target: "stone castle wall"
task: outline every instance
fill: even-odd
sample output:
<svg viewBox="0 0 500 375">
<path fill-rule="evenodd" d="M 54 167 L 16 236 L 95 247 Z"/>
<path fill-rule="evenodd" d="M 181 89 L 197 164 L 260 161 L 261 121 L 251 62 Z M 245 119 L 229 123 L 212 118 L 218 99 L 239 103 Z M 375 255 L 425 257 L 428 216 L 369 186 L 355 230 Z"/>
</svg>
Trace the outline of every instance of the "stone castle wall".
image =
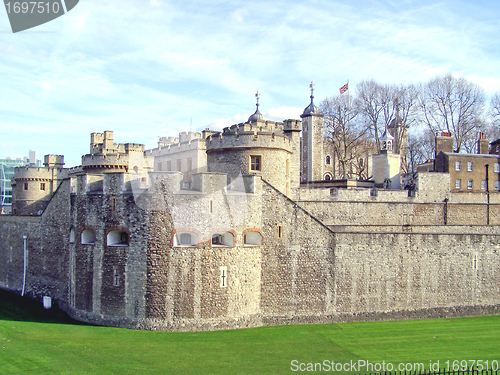
<svg viewBox="0 0 500 375">
<path fill-rule="evenodd" d="M 181 190 L 182 174 L 173 173 L 151 173 L 145 186 L 132 174 L 79 175 L 63 181 L 41 217 L 0 216 L 0 261 L 9 266 L 0 269 L 0 286 L 20 293 L 22 287 L 23 265 L 23 235 L 27 236 L 28 259 L 26 293 L 37 299 L 47 294 L 76 318 L 93 323 L 135 328 L 177 330 L 206 330 L 288 323 L 320 323 L 338 321 L 455 315 L 495 312 L 500 302 L 499 282 L 500 244 L 497 225 L 442 225 L 443 201 L 430 204 L 390 201 L 350 201 L 325 195 L 321 201 L 292 201 L 270 183 L 255 176 L 243 176 L 229 191 L 226 187 L 226 174 L 208 173 L 193 176 L 193 190 Z M 412 233 L 419 221 L 427 231 L 433 219 L 438 230 L 453 227 L 446 233 Z M 457 220 L 463 209 L 453 213 L 453 205 L 468 207 L 452 194 L 448 208 L 451 221 Z M 212 244 L 213 234 L 230 234 L 231 245 Z M 177 243 L 176 234 L 189 233 L 197 237 L 193 244 Z M 109 241 L 111 232 L 125 233 L 125 243 L 114 244 Z M 339 225 L 345 222 L 359 223 L 359 231 L 341 231 Z M 401 221 L 407 211 L 413 213 L 412 222 L 403 228 Z M 383 222 L 390 233 L 374 228 L 374 218 Z M 471 212 L 486 207 L 478 197 L 478 203 L 470 204 Z M 261 242 L 245 243 L 245 237 L 252 232 Z M 491 221 L 497 220 L 494 207 L 490 213 Z M 93 240 L 88 239 L 89 230 L 95 234 Z"/>
</svg>

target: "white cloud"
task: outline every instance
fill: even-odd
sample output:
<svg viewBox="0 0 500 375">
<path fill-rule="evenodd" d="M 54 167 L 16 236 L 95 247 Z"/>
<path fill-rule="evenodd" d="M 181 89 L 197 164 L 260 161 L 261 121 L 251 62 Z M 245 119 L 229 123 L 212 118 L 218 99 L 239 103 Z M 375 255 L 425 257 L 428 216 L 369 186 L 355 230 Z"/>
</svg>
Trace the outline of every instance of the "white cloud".
<svg viewBox="0 0 500 375">
<path fill-rule="evenodd" d="M 254 109 L 253 93 L 262 91 L 261 110 L 268 119 L 278 121 L 288 118 L 298 118 L 309 102 L 308 83 L 314 79 L 317 105 L 324 97 L 337 94 L 339 89 L 349 78 L 352 90 L 361 79 L 373 79 L 385 83 L 421 82 L 448 72 L 458 72 L 484 87 L 487 92 L 500 91 L 499 42 L 498 8 L 484 5 L 466 5 L 450 0 L 438 2 L 362 2 L 354 4 L 320 1 L 263 2 L 219 1 L 214 3 L 149 0 L 149 6 L 138 0 L 81 1 L 68 15 L 35 29 L 55 34 L 20 33 L 15 35 L 0 33 L 0 71 L 4 72 L 0 94 L 0 129 L 4 134 L 25 132 L 24 138 L 12 138 L 13 144 L 49 150 L 58 139 L 81 143 L 87 153 L 88 133 L 109 129 L 136 136 L 126 142 L 149 142 L 157 136 L 187 130 L 192 117 L 195 128 L 210 126 L 219 129 L 246 121 Z M 43 146 L 41 135 L 55 130 L 56 140 Z"/>
</svg>

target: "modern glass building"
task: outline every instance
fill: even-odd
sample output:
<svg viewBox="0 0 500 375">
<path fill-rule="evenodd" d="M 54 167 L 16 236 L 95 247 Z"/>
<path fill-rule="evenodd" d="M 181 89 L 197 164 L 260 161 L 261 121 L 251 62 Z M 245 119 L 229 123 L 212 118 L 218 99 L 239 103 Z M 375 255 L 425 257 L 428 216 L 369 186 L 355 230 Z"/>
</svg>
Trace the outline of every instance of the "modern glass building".
<svg viewBox="0 0 500 375">
<path fill-rule="evenodd" d="M 0 213 L 9 214 L 11 213 L 12 201 L 12 194 L 11 179 L 14 175 L 14 171 L 15 167 L 24 166 L 30 164 L 23 160 L 0 159 Z"/>
</svg>

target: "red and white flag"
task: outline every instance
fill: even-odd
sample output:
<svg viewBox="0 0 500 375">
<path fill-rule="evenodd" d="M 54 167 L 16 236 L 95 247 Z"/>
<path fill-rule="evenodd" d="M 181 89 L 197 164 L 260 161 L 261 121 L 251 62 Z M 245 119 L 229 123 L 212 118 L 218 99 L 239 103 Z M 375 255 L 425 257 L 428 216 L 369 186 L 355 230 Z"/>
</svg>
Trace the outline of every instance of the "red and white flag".
<svg viewBox="0 0 500 375">
<path fill-rule="evenodd" d="M 345 93 L 348 89 L 348 83 L 347 83 L 339 89 L 340 93 L 341 94 Z"/>
</svg>

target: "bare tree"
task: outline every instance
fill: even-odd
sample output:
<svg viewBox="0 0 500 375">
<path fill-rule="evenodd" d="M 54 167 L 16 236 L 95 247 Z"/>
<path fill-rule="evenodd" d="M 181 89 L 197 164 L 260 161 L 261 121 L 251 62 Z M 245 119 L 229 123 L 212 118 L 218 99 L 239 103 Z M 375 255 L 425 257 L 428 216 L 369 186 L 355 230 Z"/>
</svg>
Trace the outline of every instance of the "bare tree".
<svg viewBox="0 0 500 375">
<path fill-rule="evenodd" d="M 410 135 L 408 141 L 408 172 L 416 172 L 418 165 L 423 163 L 430 159 L 433 159 L 435 153 L 434 134 L 430 130 L 424 129 L 423 131 L 417 132 Z"/>
<path fill-rule="evenodd" d="M 489 119 L 492 121 L 484 126 L 484 132 L 490 140 L 495 140 L 500 139 L 500 93 L 496 92 L 491 100 L 489 110 Z"/>
<path fill-rule="evenodd" d="M 365 155 L 367 150 L 366 137 L 370 130 L 361 122 L 357 120 L 358 113 L 355 108 L 351 108 L 349 101 L 349 96 L 341 94 L 335 97 L 325 99 L 320 105 L 321 110 L 325 115 L 325 129 L 327 136 L 331 138 L 333 151 L 339 164 L 340 174 L 341 178 L 348 178 L 351 174 L 355 174 L 362 178 L 367 178 L 367 165 Z"/>
<path fill-rule="evenodd" d="M 365 127 L 371 131 L 375 139 L 378 148 L 379 145 L 379 137 L 383 134 L 385 126 L 384 111 L 384 103 L 381 86 L 373 80 L 366 81 L 363 81 L 356 86 L 356 97 L 353 102 L 353 106 L 363 119 L 365 123 Z"/>
<path fill-rule="evenodd" d="M 426 124 L 433 133 L 437 133 L 442 131 L 451 133 L 454 138 L 455 148 L 455 152 L 460 152 L 462 148 L 466 149 L 472 140 L 476 135 L 478 126 L 483 123 L 482 117 L 485 100 L 484 90 L 478 86 L 461 77 L 457 79 L 450 75 L 435 78 L 422 87 L 422 92 L 420 102 L 423 118 Z"/>
<path fill-rule="evenodd" d="M 497 125 L 495 126 L 500 126 L 500 93 L 496 92 L 498 93 L 495 93 L 491 100 L 489 109 L 489 113 L 490 117 L 492 120 L 492 124 Z"/>
</svg>

